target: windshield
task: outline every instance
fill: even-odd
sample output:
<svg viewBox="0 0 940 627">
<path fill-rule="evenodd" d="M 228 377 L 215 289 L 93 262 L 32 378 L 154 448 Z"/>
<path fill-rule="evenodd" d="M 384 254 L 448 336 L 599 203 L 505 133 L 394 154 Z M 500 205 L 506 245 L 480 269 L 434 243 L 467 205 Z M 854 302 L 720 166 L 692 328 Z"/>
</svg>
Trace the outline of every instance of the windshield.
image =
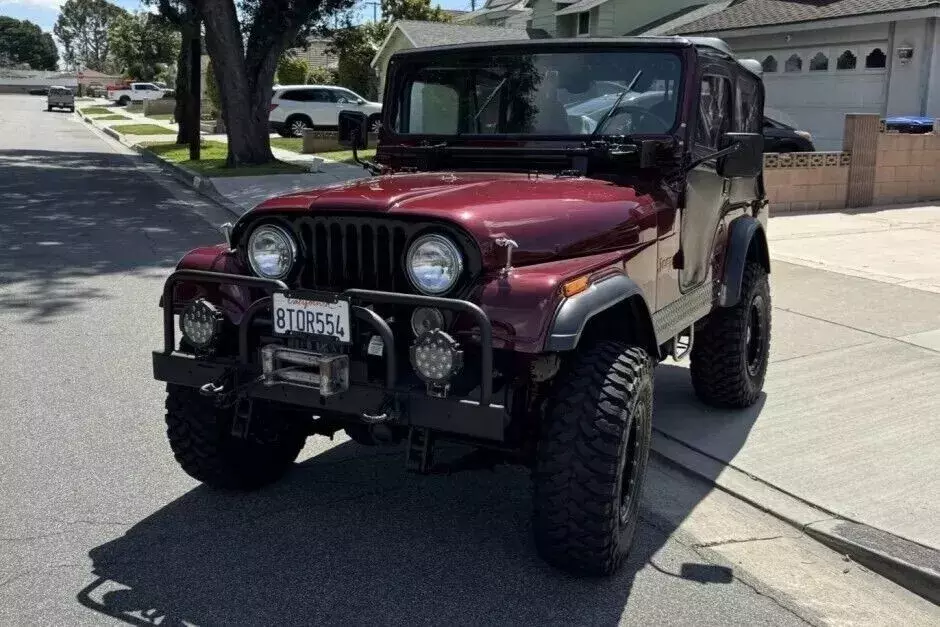
<svg viewBox="0 0 940 627">
<path fill-rule="evenodd" d="M 583 51 L 495 56 L 467 52 L 414 62 L 405 67 L 401 88 L 396 92 L 397 104 L 393 130 L 399 134 L 464 135 L 533 135 L 538 136 L 666 134 L 675 126 L 681 68 L 680 58 L 672 52 Z"/>
</svg>

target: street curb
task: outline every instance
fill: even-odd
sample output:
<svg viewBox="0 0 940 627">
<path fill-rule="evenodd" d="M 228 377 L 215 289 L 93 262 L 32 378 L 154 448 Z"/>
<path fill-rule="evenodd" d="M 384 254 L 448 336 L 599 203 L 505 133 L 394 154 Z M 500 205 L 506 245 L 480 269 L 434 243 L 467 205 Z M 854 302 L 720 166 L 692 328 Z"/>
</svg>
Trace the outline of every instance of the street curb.
<svg viewBox="0 0 940 627">
<path fill-rule="evenodd" d="M 189 187 L 207 199 L 222 207 L 237 219 L 245 212 L 244 208 L 237 205 L 217 191 L 210 180 L 182 166 L 177 165 L 164 160 L 140 144 L 127 141 L 125 136 L 109 127 L 95 124 L 93 119 L 79 112 L 80 117 L 87 123 L 134 151 L 145 161 L 160 168 L 179 182 Z"/>
<path fill-rule="evenodd" d="M 940 552 L 876 528 L 845 518 L 807 502 L 684 444 L 654 429 L 651 451 L 659 457 L 714 484 L 718 488 L 787 523 L 819 542 L 845 555 L 860 564 L 934 603 L 940 604 Z"/>
</svg>

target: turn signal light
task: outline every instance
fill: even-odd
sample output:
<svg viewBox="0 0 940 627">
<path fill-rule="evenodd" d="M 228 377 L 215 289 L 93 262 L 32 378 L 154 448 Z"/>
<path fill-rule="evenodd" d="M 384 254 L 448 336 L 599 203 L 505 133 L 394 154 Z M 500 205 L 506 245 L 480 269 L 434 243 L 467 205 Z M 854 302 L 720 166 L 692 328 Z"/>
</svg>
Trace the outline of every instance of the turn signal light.
<svg viewBox="0 0 940 627">
<path fill-rule="evenodd" d="M 571 280 L 564 283 L 562 287 L 562 290 L 565 297 L 570 297 L 585 291 L 589 286 L 589 276 L 585 275 Z"/>
</svg>

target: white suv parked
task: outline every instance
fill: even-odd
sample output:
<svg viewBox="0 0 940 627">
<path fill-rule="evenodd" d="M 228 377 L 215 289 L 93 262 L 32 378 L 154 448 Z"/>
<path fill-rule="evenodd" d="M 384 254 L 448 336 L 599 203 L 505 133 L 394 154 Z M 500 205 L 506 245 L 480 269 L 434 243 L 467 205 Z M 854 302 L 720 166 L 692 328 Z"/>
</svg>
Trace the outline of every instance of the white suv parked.
<svg viewBox="0 0 940 627">
<path fill-rule="evenodd" d="M 302 137 L 305 129 L 314 128 L 334 129 L 338 127 L 339 113 L 344 110 L 353 110 L 365 113 L 368 117 L 370 128 L 377 129 L 381 116 L 382 103 L 370 102 L 351 91 L 341 87 L 325 85 L 274 85 L 269 120 L 270 128 L 285 137 Z"/>
</svg>

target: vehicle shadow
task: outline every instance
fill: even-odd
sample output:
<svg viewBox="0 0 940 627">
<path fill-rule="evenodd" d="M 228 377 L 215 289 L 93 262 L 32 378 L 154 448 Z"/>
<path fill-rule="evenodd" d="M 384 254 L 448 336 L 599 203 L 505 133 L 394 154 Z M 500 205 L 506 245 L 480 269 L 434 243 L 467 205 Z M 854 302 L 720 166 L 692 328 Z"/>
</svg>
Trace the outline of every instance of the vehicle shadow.
<svg viewBox="0 0 940 627">
<path fill-rule="evenodd" d="M 0 314 L 11 312 L 29 323 L 44 323 L 108 297 L 108 289 L 99 283 L 89 284 L 89 278 L 112 275 L 116 282 L 129 275 L 146 275 L 159 268 L 161 277 L 188 249 L 221 239 L 211 226 L 192 212 L 183 209 L 190 201 L 178 199 L 139 169 L 141 159 L 110 152 L 81 152 L 30 150 L 4 150 L 0 156 Z"/>
<path fill-rule="evenodd" d="M 415 477 L 404 473 L 401 449 L 368 449 L 347 441 L 303 461 L 282 481 L 262 491 L 241 495 L 200 486 L 130 528 L 125 534 L 90 551 L 95 580 L 76 595 L 83 606 L 132 624 L 307 624 L 312 623 L 451 624 L 617 624 L 623 614 L 639 573 L 649 567 L 655 574 L 692 585 L 732 583 L 733 569 L 703 560 L 676 562 L 660 549 L 711 489 L 705 482 L 676 480 L 676 472 L 658 459 L 652 459 L 635 547 L 620 573 L 609 579 L 581 578 L 558 572 L 538 559 L 530 535 L 530 480 L 526 470 L 504 467 L 472 473 Z M 677 387 L 677 373 L 667 372 L 662 395 Z M 644 591 L 654 604 L 661 591 Z"/>
</svg>

